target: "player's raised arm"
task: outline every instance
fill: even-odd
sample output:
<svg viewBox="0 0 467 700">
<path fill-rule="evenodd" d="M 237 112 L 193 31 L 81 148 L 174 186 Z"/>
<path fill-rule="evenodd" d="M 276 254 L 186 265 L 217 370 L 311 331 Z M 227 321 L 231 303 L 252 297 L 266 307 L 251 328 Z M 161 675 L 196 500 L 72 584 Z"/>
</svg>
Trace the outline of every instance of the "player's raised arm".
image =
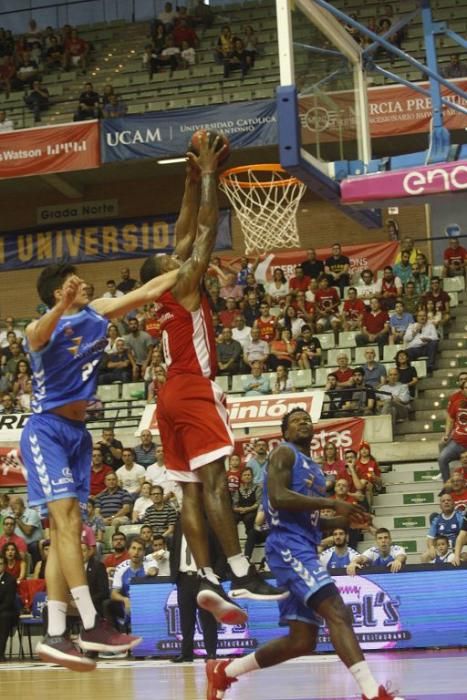
<svg viewBox="0 0 467 700">
<path fill-rule="evenodd" d="M 39 319 L 30 323 L 26 329 L 26 335 L 30 351 L 37 351 L 44 347 L 49 341 L 61 317 L 76 304 L 78 304 L 83 293 L 84 282 L 76 275 L 72 273 L 65 281 L 63 285 L 60 289 L 55 290 L 54 295 L 55 304 Z"/>
<path fill-rule="evenodd" d="M 193 245 L 197 232 L 198 212 L 200 204 L 201 188 L 201 175 L 198 168 L 192 161 L 188 161 L 184 193 L 178 218 L 175 227 L 175 248 L 174 253 L 181 261 L 185 261 L 191 256 Z"/>
<path fill-rule="evenodd" d="M 138 307 L 155 300 L 162 294 L 173 286 L 177 278 L 179 270 L 172 270 L 150 280 L 144 285 L 121 297 L 113 298 L 102 298 L 94 300 L 90 305 L 93 309 L 105 317 L 110 318 L 121 316 Z"/>
</svg>

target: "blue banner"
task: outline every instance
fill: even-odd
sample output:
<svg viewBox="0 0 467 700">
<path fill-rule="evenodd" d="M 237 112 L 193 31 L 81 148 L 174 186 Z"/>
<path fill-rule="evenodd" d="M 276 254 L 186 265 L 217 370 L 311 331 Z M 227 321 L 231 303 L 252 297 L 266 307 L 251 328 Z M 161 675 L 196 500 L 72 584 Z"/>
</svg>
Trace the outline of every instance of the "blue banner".
<svg viewBox="0 0 467 700">
<path fill-rule="evenodd" d="M 467 645 L 467 633 L 464 616 L 460 612 L 467 606 L 467 568 L 408 565 L 398 575 L 379 569 L 377 573 L 365 568 L 365 574 L 360 576 L 332 575 L 351 617 L 354 630 L 362 648 L 376 650 L 461 646 Z M 174 656 L 181 652 L 181 631 L 176 588 L 169 583 L 164 583 L 157 577 L 150 583 L 150 579 L 134 579 L 130 588 L 132 615 L 132 633 L 143 636 L 143 643 L 132 652 L 135 656 Z M 217 655 L 241 654 L 254 651 L 259 645 L 284 634 L 278 627 L 278 608 L 275 602 L 242 600 L 241 604 L 248 612 L 248 623 L 236 626 L 223 625 L 219 627 Z M 328 628 L 323 625 L 319 629 L 317 651 L 332 651 Z M 202 632 L 198 621 L 194 641 L 195 654 L 205 654 Z"/>
<path fill-rule="evenodd" d="M 66 260 L 74 264 L 146 257 L 152 253 L 171 253 L 174 248 L 174 231 L 177 214 L 158 216 L 151 215 L 125 219 L 111 219 L 88 221 L 71 225 L 67 224 L 4 233 L 0 235 L 0 271 L 44 266 L 62 260 Z M 220 210 L 216 250 L 225 250 L 232 248 L 230 209 Z"/>
<path fill-rule="evenodd" d="M 225 133 L 230 141 L 231 149 L 236 149 L 274 144 L 278 143 L 276 104 L 274 100 L 261 100 L 250 102 L 227 104 L 196 108 L 174 110 L 148 113 L 120 118 L 101 120 L 101 154 L 103 163 L 142 158 L 159 158 L 181 156 L 185 153 L 192 133 L 201 128 L 209 129 Z"/>
</svg>

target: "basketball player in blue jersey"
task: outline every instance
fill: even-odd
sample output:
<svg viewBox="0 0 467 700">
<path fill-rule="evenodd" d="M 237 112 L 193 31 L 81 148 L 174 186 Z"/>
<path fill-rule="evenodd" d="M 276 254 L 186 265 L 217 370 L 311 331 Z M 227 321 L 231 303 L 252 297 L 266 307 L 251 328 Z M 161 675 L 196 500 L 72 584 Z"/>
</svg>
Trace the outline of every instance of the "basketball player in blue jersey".
<svg viewBox="0 0 467 700">
<path fill-rule="evenodd" d="M 320 556 L 320 561 L 321 565 L 329 570 L 337 568 L 346 568 L 351 561 L 358 556 L 358 551 L 348 546 L 348 533 L 343 528 L 335 528 L 332 533 L 333 545 L 322 552 Z"/>
<path fill-rule="evenodd" d="M 28 489 L 29 505 L 41 507 L 42 515 L 49 517 L 51 543 L 46 570 L 46 580 L 48 596 L 48 631 L 36 650 L 41 659 L 79 671 L 89 671 L 95 669 L 95 662 L 83 654 L 66 635 L 66 612 L 70 593 L 79 611 L 83 626 L 79 641 L 81 649 L 91 651 L 125 651 L 137 645 L 142 639 L 118 632 L 97 616 L 87 585 L 80 544 L 81 526 L 81 512 L 85 513 L 89 490 L 92 442 L 84 423 L 86 407 L 96 390 L 98 366 L 104 352 L 108 320 L 154 300 L 174 284 L 177 272 L 170 272 L 119 298 L 100 298 L 89 304 L 84 281 L 77 276 L 75 268 L 67 263 L 47 266 L 40 274 L 37 285 L 39 296 L 49 309 L 40 319 L 32 322 L 26 329 L 26 341 L 33 372 L 33 413 L 21 435 L 21 452 L 28 474 Z"/>
<path fill-rule="evenodd" d="M 206 668 L 208 683 L 207 700 L 221 700 L 225 692 L 238 677 L 248 672 L 269 667 L 311 652 L 316 648 L 318 628 L 323 617 L 337 654 L 349 669 L 360 688 L 363 700 L 404 700 L 393 695 L 382 685 L 378 686 L 364 658 L 353 630 L 349 613 L 331 577 L 320 563 L 317 548 L 322 538 L 320 510 L 333 509 L 338 517 L 326 519 L 326 529 L 360 527 L 368 522 L 369 517 L 360 506 L 326 498 L 326 482 L 323 472 L 310 456 L 310 446 L 314 431 L 310 417 L 303 409 L 295 408 L 283 418 L 282 431 L 285 442 L 275 449 L 271 455 L 264 485 L 264 508 L 271 531 L 266 542 L 266 553 L 269 566 L 279 585 L 288 588 L 290 596 L 279 602 L 280 622 L 289 626 L 288 635 L 265 644 L 252 654 L 232 661 L 208 661 Z"/>
</svg>

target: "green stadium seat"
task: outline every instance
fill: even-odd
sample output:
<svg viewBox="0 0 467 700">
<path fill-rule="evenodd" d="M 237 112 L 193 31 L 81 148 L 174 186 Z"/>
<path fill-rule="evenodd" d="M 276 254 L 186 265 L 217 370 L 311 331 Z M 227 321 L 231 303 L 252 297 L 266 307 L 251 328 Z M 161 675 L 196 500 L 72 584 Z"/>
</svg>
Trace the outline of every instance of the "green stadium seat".
<svg viewBox="0 0 467 700">
<path fill-rule="evenodd" d="M 319 339 L 322 349 L 327 350 L 335 347 L 335 342 L 334 333 L 318 333 L 314 336 Z"/>
<path fill-rule="evenodd" d="M 401 344 L 397 344 L 391 345 L 384 346 L 383 353 L 383 360 L 386 362 L 392 362 L 395 357 L 398 351 L 404 349 L 404 346 Z"/>
<path fill-rule="evenodd" d="M 118 384 L 100 385 L 98 386 L 97 395 L 99 399 L 103 402 L 108 402 L 115 401 L 120 399 L 122 385 L 119 382 Z"/>
<path fill-rule="evenodd" d="M 320 387 L 325 386 L 327 380 L 327 376 L 332 370 L 327 367 L 319 367 L 314 370 L 315 378 L 315 386 Z"/>
<path fill-rule="evenodd" d="M 145 382 L 131 382 L 122 384 L 122 394 L 121 398 L 124 400 L 132 400 L 144 398 L 146 393 Z"/>
<path fill-rule="evenodd" d="M 312 373 L 311 369 L 297 369 L 289 371 L 289 377 L 295 389 L 306 389 L 311 387 L 312 383 Z M 272 379 L 271 384 L 272 386 Z"/>
</svg>

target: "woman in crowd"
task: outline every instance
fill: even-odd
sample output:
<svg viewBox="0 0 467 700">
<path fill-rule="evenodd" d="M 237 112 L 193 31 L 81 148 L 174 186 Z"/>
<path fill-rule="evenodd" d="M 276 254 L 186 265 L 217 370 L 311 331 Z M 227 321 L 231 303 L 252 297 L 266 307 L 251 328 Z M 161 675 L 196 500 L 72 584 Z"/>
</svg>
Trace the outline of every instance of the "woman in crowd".
<svg viewBox="0 0 467 700">
<path fill-rule="evenodd" d="M 45 579 L 45 570 L 48 556 L 50 548 L 50 540 L 44 540 L 39 546 L 41 558 L 35 565 L 32 577 L 34 579 Z"/>
<path fill-rule="evenodd" d="M 108 341 L 106 346 L 105 351 L 108 354 L 114 353 L 116 350 L 116 341 L 119 336 L 119 332 L 118 328 L 114 323 L 110 323 L 107 330 L 107 337 Z"/>
<path fill-rule="evenodd" d="M 289 292 L 289 285 L 282 268 L 279 267 L 274 269 L 272 281 L 266 287 L 268 305 L 272 306 L 279 305 Z"/>
<path fill-rule="evenodd" d="M 296 345 L 296 341 L 291 336 L 291 331 L 285 327 L 283 330 L 278 329 L 278 333 L 279 337 L 271 341 L 270 346 L 270 355 L 268 359 L 269 366 L 273 370 L 277 370 L 279 365 L 290 369 L 292 366 Z"/>
<path fill-rule="evenodd" d="M 247 466 L 243 470 L 241 477 L 240 486 L 238 490 L 232 494 L 233 509 L 236 523 L 243 522 L 247 533 L 253 528 L 258 508 L 261 502 L 262 492 L 262 487 L 258 484 L 255 485 L 253 481 L 253 470 Z"/>
<path fill-rule="evenodd" d="M 399 373 L 399 380 L 402 384 L 406 384 L 408 386 L 411 397 L 415 397 L 415 387 L 418 381 L 418 377 L 416 369 L 411 365 L 411 361 L 406 351 L 404 350 L 399 350 L 395 356 L 395 363 Z"/>
<path fill-rule="evenodd" d="M 148 507 L 155 505 L 150 495 L 151 494 L 152 484 L 149 482 L 144 482 L 141 487 L 140 496 L 136 499 L 133 507 L 132 518 L 132 523 L 139 523 L 143 522 L 145 513 Z"/>
<path fill-rule="evenodd" d="M 360 444 L 356 466 L 357 474 L 361 482 L 363 491 L 370 508 L 373 506 L 374 493 L 380 493 L 383 486 L 379 465 L 372 455 L 369 443 L 364 441 Z"/>
<path fill-rule="evenodd" d="M 288 367 L 283 364 L 279 364 L 276 369 L 276 379 L 273 381 L 271 389 L 272 389 L 272 393 L 285 393 L 294 391 L 294 389 L 290 378 L 289 377 L 289 371 Z"/>
<path fill-rule="evenodd" d="M 346 479 L 350 484 L 348 475 L 345 466 L 345 462 L 339 458 L 336 445 L 330 441 L 325 443 L 323 453 L 323 460 L 321 466 L 323 472 L 326 478 L 326 486 L 328 491 L 333 491 L 335 482 L 339 479 Z"/>
<path fill-rule="evenodd" d="M 158 394 L 163 385 L 167 379 L 167 375 L 166 371 L 164 367 L 160 365 L 152 368 L 153 378 L 151 382 L 148 386 L 148 392 L 147 398 L 148 402 L 156 402 Z"/>
<path fill-rule="evenodd" d="M 279 327 L 290 331 L 292 338 L 295 340 L 300 334 L 304 325 L 307 325 L 303 318 L 298 317 L 297 312 L 293 305 L 289 304 L 285 309 L 282 318 L 279 319 L 278 323 Z"/>
<path fill-rule="evenodd" d="M 12 542 L 8 542 L 2 548 L 2 554 L 5 560 L 5 571 L 12 575 L 18 583 L 26 578 L 26 561 L 22 557 L 16 544 Z"/>
<path fill-rule="evenodd" d="M 29 363 L 25 360 L 19 360 L 17 364 L 16 371 L 13 378 L 13 393 L 15 397 L 20 398 L 23 393 L 25 393 L 27 386 L 27 382 L 31 380 L 32 376 L 32 372 Z"/>
</svg>

